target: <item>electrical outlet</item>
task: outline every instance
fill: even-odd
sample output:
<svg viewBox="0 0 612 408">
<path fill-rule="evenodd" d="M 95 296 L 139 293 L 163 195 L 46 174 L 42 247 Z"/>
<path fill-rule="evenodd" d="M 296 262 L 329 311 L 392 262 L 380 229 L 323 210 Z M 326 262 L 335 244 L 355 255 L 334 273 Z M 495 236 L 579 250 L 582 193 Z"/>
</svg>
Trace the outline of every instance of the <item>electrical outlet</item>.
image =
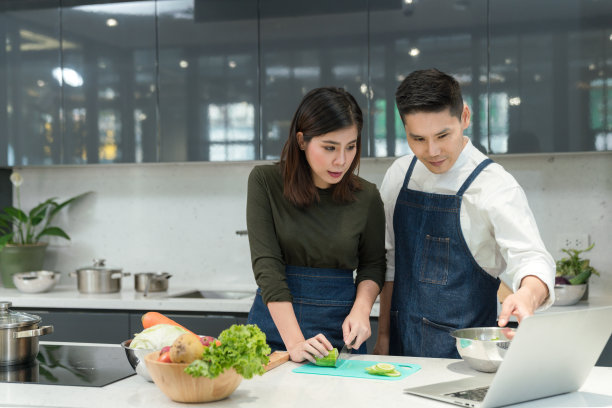
<svg viewBox="0 0 612 408">
<path fill-rule="evenodd" d="M 557 236 L 557 243 L 558 249 L 573 249 L 580 250 L 588 248 L 589 244 L 589 235 L 586 233 L 564 233 Z"/>
</svg>

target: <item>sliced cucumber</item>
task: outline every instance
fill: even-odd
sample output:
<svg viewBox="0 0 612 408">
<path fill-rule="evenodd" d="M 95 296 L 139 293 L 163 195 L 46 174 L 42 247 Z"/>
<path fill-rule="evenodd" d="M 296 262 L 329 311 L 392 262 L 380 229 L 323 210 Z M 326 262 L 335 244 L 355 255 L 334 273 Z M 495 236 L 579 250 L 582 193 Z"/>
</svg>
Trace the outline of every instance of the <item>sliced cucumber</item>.
<svg viewBox="0 0 612 408">
<path fill-rule="evenodd" d="M 387 363 L 377 363 L 377 364 L 364 368 L 368 373 L 374 375 L 378 375 L 394 377 L 400 376 L 402 374 L 398 371 L 397 371 L 394 365 Z"/>
</svg>

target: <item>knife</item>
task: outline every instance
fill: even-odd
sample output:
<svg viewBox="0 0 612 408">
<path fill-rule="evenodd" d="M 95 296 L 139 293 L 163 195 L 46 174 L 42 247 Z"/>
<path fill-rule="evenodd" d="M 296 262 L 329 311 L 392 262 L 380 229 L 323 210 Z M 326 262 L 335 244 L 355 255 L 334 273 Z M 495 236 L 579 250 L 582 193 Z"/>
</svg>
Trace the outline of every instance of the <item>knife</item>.
<svg viewBox="0 0 612 408">
<path fill-rule="evenodd" d="M 345 361 L 349 359 L 352 351 L 352 347 L 350 350 L 347 346 L 347 344 L 345 344 L 342 348 L 337 359 L 336 358 L 336 362 L 335 366 L 337 367 L 341 364 L 340 361 Z M 356 339 L 355 339 L 351 342 L 351 346 L 354 344 Z"/>
</svg>

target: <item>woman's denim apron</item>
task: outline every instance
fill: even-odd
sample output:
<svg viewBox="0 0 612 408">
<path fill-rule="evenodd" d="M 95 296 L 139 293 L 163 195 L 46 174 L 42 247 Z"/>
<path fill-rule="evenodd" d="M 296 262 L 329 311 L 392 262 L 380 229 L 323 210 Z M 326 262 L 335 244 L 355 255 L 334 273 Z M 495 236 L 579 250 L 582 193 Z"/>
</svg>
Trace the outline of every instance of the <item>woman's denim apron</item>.
<svg viewBox="0 0 612 408">
<path fill-rule="evenodd" d="M 298 322 L 305 339 L 313 337 L 321 332 L 331 342 L 333 346 L 339 349 L 344 345 L 342 329 L 342 325 L 345 319 L 350 312 L 355 299 L 356 289 L 353 278 L 353 271 L 346 269 L 335 269 L 286 266 L 285 270 L 288 286 L 293 298 L 293 308 Z M 286 349 L 281 337 L 262 298 L 260 289 L 258 289 L 248 317 L 248 324 L 256 324 L 266 335 L 267 342 L 273 351 Z M 364 342 L 358 351 L 354 349 L 353 353 L 366 353 L 366 346 Z"/>
<path fill-rule="evenodd" d="M 458 328 L 490 326 L 496 326 L 498 279 L 494 278 L 483 270 L 475 261 L 462 234 L 460 222 L 460 211 L 463 194 L 478 175 L 492 161 L 488 158 L 478 165 L 463 184 L 456 195 L 433 194 L 407 189 L 417 158 L 411 162 L 397 200 L 393 220 L 396 250 L 395 255 L 395 274 L 390 317 L 390 354 L 397 355 L 430 357 L 459 358 L 454 339 L 448 332 Z"/>
</svg>

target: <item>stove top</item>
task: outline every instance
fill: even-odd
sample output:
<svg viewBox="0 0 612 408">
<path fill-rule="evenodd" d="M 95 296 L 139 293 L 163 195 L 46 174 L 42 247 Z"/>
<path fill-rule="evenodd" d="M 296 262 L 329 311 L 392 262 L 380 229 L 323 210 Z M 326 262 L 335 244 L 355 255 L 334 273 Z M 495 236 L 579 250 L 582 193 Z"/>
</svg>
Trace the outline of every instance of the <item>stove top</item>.
<svg viewBox="0 0 612 408">
<path fill-rule="evenodd" d="M 125 351 L 120 347 L 93 345 L 40 344 L 38 357 L 31 363 L 26 365 L 0 366 L 0 382 L 31 383 L 72 386 L 102 387 L 135 374 L 125 355 Z"/>
</svg>

